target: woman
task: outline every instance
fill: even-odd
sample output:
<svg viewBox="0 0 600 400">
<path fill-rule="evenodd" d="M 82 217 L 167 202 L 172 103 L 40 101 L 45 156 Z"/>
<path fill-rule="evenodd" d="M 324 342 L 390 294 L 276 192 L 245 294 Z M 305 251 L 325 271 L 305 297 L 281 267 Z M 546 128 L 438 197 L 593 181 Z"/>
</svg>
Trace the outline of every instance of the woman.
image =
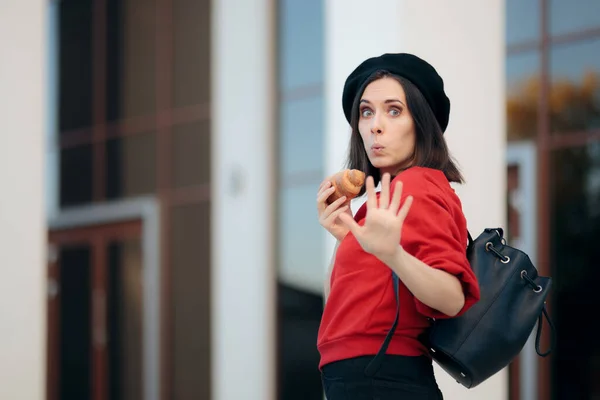
<svg viewBox="0 0 600 400">
<path fill-rule="evenodd" d="M 327 180 L 320 185 L 317 197 L 319 221 L 338 241 L 325 287 L 326 302 L 318 337 L 318 348 L 321 355 L 320 367 L 325 391 L 329 400 L 354 399 L 443 399 L 433 374 L 432 361 L 422 340 L 432 318 L 451 318 L 462 314 L 479 299 L 479 286 L 466 258 L 467 228 L 460 201 L 449 182 L 463 183 L 463 178 L 451 158 L 443 135 L 448 123 L 450 103 L 444 92 L 443 81 L 432 66 L 418 57 L 408 54 L 386 54 L 364 61 L 346 80 L 343 97 L 343 109 L 352 129 L 350 142 L 348 167 L 364 171 L 368 175 L 362 193 L 366 192 L 367 201 L 352 217 L 348 199 L 342 198 L 328 206 L 325 201 L 334 190 Z M 391 272 L 398 274 L 400 306 L 398 325 L 381 363 L 374 374 L 367 375 L 364 371 L 380 348 L 396 316 L 396 301 Z M 374 189 L 379 183 L 381 187 L 379 194 Z"/>
</svg>

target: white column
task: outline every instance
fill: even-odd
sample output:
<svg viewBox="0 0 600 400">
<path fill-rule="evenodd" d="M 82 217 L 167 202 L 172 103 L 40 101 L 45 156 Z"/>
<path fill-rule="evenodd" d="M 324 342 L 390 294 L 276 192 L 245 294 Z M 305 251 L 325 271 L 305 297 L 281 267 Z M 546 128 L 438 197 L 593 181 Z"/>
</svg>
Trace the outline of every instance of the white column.
<svg viewBox="0 0 600 400">
<path fill-rule="evenodd" d="M 506 161 L 505 114 L 504 1 L 496 0 L 483 2 L 475 0 L 448 3 L 431 1 L 404 2 L 398 21 L 403 30 L 401 37 L 404 51 L 418 53 L 433 64 L 444 79 L 451 102 L 450 122 L 445 135 L 452 151 L 464 173 L 466 184 L 456 188 L 462 202 L 470 230 L 476 236 L 485 227 L 505 226 Z M 506 369 L 473 390 L 465 390 L 440 369 L 436 368 L 439 384 L 447 399 L 475 399 L 502 400 L 508 398 L 508 376 Z"/>
<path fill-rule="evenodd" d="M 275 72 L 274 64 L 275 10 L 273 0 L 214 0 L 212 4 L 212 157 L 212 215 L 212 310 L 212 379 L 213 400 L 248 399 L 264 400 L 275 399 L 275 294 L 276 273 L 273 256 L 273 231 L 276 200 L 274 169 L 274 104 Z"/>
<path fill-rule="evenodd" d="M 504 1 L 496 0 L 483 2 L 475 0 L 448 3 L 430 0 L 416 2 L 407 0 L 400 1 L 386 0 L 376 1 L 368 8 L 360 0 L 331 0 L 327 2 L 326 23 L 326 139 L 328 172 L 339 169 L 347 147 L 349 128 L 341 110 L 341 95 L 345 77 L 365 58 L 388 52 L 410 52 L 420 56 L 432 64 L 443 77 L 452 104 L 450 122 L 445 135 L 451 150 L 463 172 L 467 183 L 456 188 L 461 198 L 470 229 L 476 235 L 485 227 L 505 226 L 505 165 L 504 20 Z M 475 389 L 465 390 L 436 365 L 436 376 L 446 399 L 472 399 L 503 400 L 508 398 L 507 370 L 502 371 Z M 327 251 L 325 264 L 332 253 Z M 333 241 L 326 239 L 329 247 Z"/>
<path fill-rule="evenodd" d="M 401 31 L 397 21 L 401 3 L 397 0 L 379 0 L 368 4 L 360 0 L 325 0 L 325 8 L 325 98 L 324 102 L 325 106 L 325 175 L 327 176 L 340 170 L 346 160 L 350 134 L 350 128 L 344 116 L 342 108 L 342 98 L 343 86 L 346 78 L 359 63 L 367 58 L 388 52 L 400 52 L 400 43 L 399 39 Z M 324 269 L 328 267 L 336 240 L 323 229 L 323 235 L 326 242 L 323 261 Z"/>
<path fill-rule="evenodd" d="M 0 4 L 0 74 L 0 158 L 0 246 L 2 279 L 0 279 L 0 314 L 3 318 L 0 339 L 0 399 L 14 399 L 41 400 L 45 398 L 46 292 L 45 226 L 43 180 L 45 109 L 45 45 L 47 0 L 3 0 Z"/>
</svg>

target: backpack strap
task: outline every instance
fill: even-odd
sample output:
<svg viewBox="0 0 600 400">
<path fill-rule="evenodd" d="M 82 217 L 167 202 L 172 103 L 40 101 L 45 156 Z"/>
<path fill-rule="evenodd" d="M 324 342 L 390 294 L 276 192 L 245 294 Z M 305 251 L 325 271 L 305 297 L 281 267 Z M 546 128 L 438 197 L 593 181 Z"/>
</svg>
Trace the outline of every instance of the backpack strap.
<svg viewBox="0 0 600 400">
<path fill-rule="evenodd" d="M 388 332 L 384 341 L 380 349 L 374 359 L 369 363 L 365 369 L 365 374 L 370 377 L 374 376 L 381 366 L 386 352 L 389 345 L 396 329 L 398 323 L 399 317 L 400 306 L 399 291 L 399 277 L 392 271 L 392 276 L 397 308 L 396 309 L 395 318 L 393 324 L 391 328 Z"/>
<path fill-rule="evenodd" d="M 541 357 L 545 357 L 549 355 L 553 350 L 555 346 L 555 337 L 556 335 L 555 328 L 548 314 L 547 309 L 545 304 L 544 304 L 542 312 L 539 316 L 538 320 L 536 337 L 535 342 L 535 349 L 537 353 Z M 551 329 L 551 340 L 550 347 L 545 353 L 541 353 L 540 346 L 541 337 L 542 333 L 543 317 L 545 317 Z"/>
<path fill-rule="evenodd" d="M 371 378 L 379 369 L 383 361 L 385 354 L 397 327 L 399 316 L 400 307 L 399 290 L 399 277 L 392 270 L 392 277 L 397 307 L 394 321 L 390 330 L 389 330 L 383 343 L 373 360 L 369 363 L 365 369 L 365 374 Z M 468 247 L 472 246 L 474 241 L 469 231 L 467 229 L 468 239 Z"/>
</svg>

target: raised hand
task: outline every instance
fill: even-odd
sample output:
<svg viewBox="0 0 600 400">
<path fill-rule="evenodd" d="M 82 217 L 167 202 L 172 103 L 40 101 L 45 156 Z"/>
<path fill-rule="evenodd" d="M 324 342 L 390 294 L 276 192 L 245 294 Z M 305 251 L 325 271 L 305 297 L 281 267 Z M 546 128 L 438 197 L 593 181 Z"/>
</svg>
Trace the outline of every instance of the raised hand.
<svg viewBox="0 0 600 400">
<path fill-rule="evenodd" d="M 344 195 L 327 206 L 326 200 L 335 190 L 335 188 L 328 179 L 321 183 L 317 196 L 317 207 L 319 219 L 319 223 L 339 241 L 340 241 L 346 236 L 349 231 L 348 227 L 340 221 L 338 217 L 341 215 L 347 215 L 351 220 L 352 218 L 351 211 L 346 197 Z"/>
<path fill-rule="evenodd" d="M 352 217 L 346 214 L 341 214 L 339 218 L 352 233 L 365 251 L 372 254 L 381 260 L 387 260 L 395 254 L 399 247 L 403 223 L 410 209 L 413 200 L 412 196 L 408 196 L 400 208 L 402 193 L 402 182 L 397 182 L 393 195 L 390 201 L 390 175 L 386 173 L 382 176 L 380 197 L 378 202 L 373 179 L 370 175 L 366 180 L 367 202 L 367 212 L 364 225 L 360 226 Z"/>
</svg>

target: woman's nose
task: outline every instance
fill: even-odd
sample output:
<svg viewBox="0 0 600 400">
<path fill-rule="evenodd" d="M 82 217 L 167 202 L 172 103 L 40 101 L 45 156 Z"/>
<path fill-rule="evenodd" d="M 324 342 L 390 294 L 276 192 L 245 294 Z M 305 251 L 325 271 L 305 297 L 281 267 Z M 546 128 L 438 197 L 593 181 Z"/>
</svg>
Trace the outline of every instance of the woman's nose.
<svg viewBox="0 0 600 400">
<path fill-rule="evenodd" d="M 374 117 L 372 121 L 373 121 L 371 128 L 372 135 L 373 134 L 382 134 L 383 132 L 383 127 L 381 122 L 379 118 L 378 117 Z"/>
</svg>

